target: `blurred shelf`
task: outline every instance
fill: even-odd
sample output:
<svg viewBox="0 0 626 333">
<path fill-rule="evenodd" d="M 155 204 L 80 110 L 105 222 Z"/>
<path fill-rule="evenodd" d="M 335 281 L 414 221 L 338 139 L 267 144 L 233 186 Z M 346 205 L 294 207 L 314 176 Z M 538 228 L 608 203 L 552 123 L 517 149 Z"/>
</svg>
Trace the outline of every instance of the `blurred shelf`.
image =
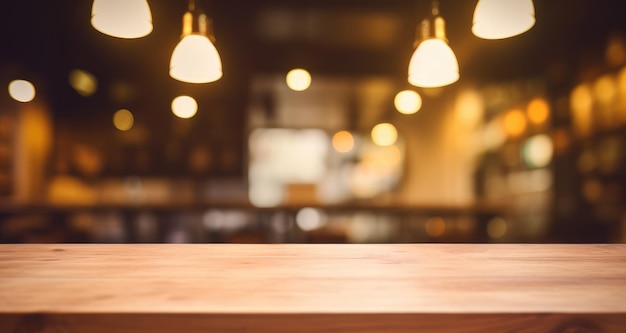
<svg viewBox="0 0 626 333">
<path fill-rule="evenodd" d="M 163 213 L 174 212 L 200 212 L 212 209 L 239 210 L 263 213 L 264 212 L 298 211 L 303 208 L 315 208 L 334 213 L 365 212 L 398 215 L 425 214 L 432 215 L 497 215 L 506 213 L 508 206 L 501 204 L 478 203 L 470 205 L 421 205 L 366 203 L 353 203 L 326 205 L 320 204 L 292 204 L 273 207 L 256 207 L 246 202 L 207 202 L 205 203 L 179 204 L 142 204 L 144 203 L 81 205 L 37 204 L 0 204 L 0 214 L 27 214 L 88 212 L 119 211 L 150 211 Z"/>
</svg>

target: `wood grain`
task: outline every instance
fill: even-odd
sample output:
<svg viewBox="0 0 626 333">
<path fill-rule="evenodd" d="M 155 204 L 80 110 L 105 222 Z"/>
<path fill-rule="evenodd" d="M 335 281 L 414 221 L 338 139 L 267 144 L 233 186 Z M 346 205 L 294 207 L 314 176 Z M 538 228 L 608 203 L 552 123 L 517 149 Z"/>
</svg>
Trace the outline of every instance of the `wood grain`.
<svg viewBox="0 0 626 333">
<path fill-rule="evenodd" d="M 0 332 L 32 331 L 38 322 L 45 327 L 66 327 L 57 331 L 86 332 L 174 332 L 182 324 L 188 332 L 202 331 L 245 332 L 329 331 L 334 332 L 414 332 L 417 328 L 429 332 L 567 332 L 567 325 L 579 327 L 577 332 L 626 332 L 626 245 L 435 244 L 367 245 L 93 245 L 0 245 L 0 328 Z"/>
</svg>

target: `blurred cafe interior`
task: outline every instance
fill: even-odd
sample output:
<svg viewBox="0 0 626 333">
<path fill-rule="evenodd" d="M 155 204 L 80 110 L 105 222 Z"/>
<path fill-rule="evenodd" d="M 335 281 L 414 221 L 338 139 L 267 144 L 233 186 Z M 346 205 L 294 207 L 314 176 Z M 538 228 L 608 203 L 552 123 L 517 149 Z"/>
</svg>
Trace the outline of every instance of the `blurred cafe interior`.
<svg viewBox="0 0 626 333">
<path fill-rule="evenodd" d="M 97 243 L 420 243 L 432 242 L 529 243 L 626 243 L 626 7 L 621 0 L 540 0 L 528 1 L 450 0 L 194 0 L 32 0 L 3 2 L 0 11 L 0 243 L 92 242 Z"/>
</svg>

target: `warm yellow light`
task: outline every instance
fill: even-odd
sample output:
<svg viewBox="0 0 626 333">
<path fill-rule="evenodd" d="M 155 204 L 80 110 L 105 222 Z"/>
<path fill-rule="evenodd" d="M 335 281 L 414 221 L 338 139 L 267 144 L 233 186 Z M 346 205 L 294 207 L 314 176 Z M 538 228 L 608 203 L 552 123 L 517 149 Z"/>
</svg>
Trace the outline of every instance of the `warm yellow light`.
<svg viewBox="0 0 626 333">
<path fill-rule="evenodd" d="M 522 149 L 522 155 L 526 164 L 531 167 L 545 167 L 549 165 L 552 160 L 554 151 L 553 143 L 550 137 L 544 134 L 540 134 L 531 137 L 526 141 Z"/>
<path fill-rule="evenodd" d="M 222 65 L 220 57 L 217 50 L 208 37 L 198 34 L 192 34 L 184 36 L 175 48 L 172 55 L 170 63 L 170 76 L 175 79 L 183 82 L 194 83 L 207 83 L 219 80 L 222 76 Z"/>
<path fill-rule="evenodd" d="M 550 112 L 550 108 L 546 100 L 541 98 L 536 98 L 531 101 L 528 105 L 527 110 L 527 115 L 529 120 L 534 124 L 539 125 L 544 124 L 548 120 Z"/>
<path fill-rule="evenodd" d="M 481 94 L 474 90 L 467 89 L 459 93 L 455 101 L 455 115 L 460 124 L 461 124 L 467 128 L 473 128 L 483 121 L 484 109 L 484 102 Z"/>
<path fill-rule="evenodd" d="M 303 91 L 309 88 L 312 80 L 309 72 L 303 69 L 294 69 L 288 72 L 286 76 L 286 82 L 289 88 L 295 91 Z"/>
<path fill-rule="evenodd" d="M 189 96 L 178 96 L 173 100 L 171 104 L 172 112 L 178 117 L 186 119 L 193 117 L 197 113 L 198 105 L 195 99 Z"/>
<path fill-rule="evenodd" d="M 534 5 L 532 0 L 479 0 L 474 12 L 472 32 L 478 37 L 486 39 L 502 39 L 512 37 L 524 33 L 534 26 L 535 22 L 535 14 Z"/>
<path fill-rule="evenodd" d="M 410 90 L 406 90 L 398 92 L 394 99 L 394 105 L 398 111 L 403 114 L 413 114 L 420 110 L 422 104 L 422 100 L 420 96 L 417 92 Z"/>
<path fill-rule="evenodd" d="M 600 77 L 595 83 L 593 89 L 593 93 L 597 101 L 604 107 L 611 107 L 614 103 L 614 99 L 617 95 L 618 88 L 617 85 L 617 80 L 611 75 L 606 74 Z"/>
<path fill-rule="evenodd" d="M 618 115 L 618 119 L 620 123 L 626 123 L 626 65 L 619 72 L 617 79 L 617 85 L 619 101 L 619 105 L 618 109 L 619 111 Z"/>
<path fill-rule="evenodd" d="M 94 28 L 102 33 L 115 37 L 132 39 L 143 37 L 151 33 L 153 29 L 151 11 L 149 6 L 147 0 L 94 0 L 92 8 L 92 12 L 91 23 Z"/>
<path fill-rule="evenodd" d="M 121 131 L 126 131 L 131 129 L 134 123 L 134 119 L 133 115 L 129 110 L 125 109 L 121 109 L 117 111 L 116 111 L 113 117 L 113 123 L 116 128 Z"/>
<path fill-rule="evenodd" d="M 392 168 L 396 167 L 401 163 L 402 159 L 402 153 L 398 146 L 394 145 L 389 146 L 381 147 L 375 155 L 377 158 L 374 164 L 382 166 L 384 168 Z"/>
<path fill-rule="evenodd" d="M 527 125 L 527 121 L 524 113 L 520 110 L 515 109 L 510 111 L 504 116 L 503 123 L 504 128 L 506 133 L 511 137 L 515 137 L 519 136 L 525 132 Z"/>
<path fill-rule="evenodd" d="M 392 145 L 396 142 L 398 134 L 396 128 L 392 124 L 388 123 L 381 123 L 375 126 L 374 126 L 371 132 L 371 136 L 372 140 L 376 145 L 383 146 L 388 146 Z"/>
<path fill-rule="evenodd" d="M 409 63 L 408 78 L 409 83 L 416 86 L 429 88 L 445 86 L 456 82 L 459 78 L 459 68 L 457 59 L 453 51 L 445 41 L 437 38 L 431 38 L 421 42 L 415 51 Z"/>
<path fill-rule="evenodd" d="M 570 105 L 572 113 L 573 127 L 577 134 L 584 136 L 589 135 L 592 129 L 593 123 L 592 117 L 593 113 L 593 95 L 590 87 L 586 84 L 582 84 L 576 87 L 575 87 L 570 96 Z"/>
<path fill-rule="evenodd" d="M 82 70 L 75 69 L 75 70 L 70 71 L 68 80 L 70 84 L 75 90 L 79 95 L 87 97 L 92 95 L 96 92 L 98 84 L 97 85 L 97 80 L 92 74 Z"/>
<path fill-rule="evenodd" d="M 346 131 L 339 131 L 333 136 L 332 143 L 335 150 L 341 153 L 346 153 L 351 151 L 354 147 L 354 138 L 350 132 Z"/>
<path fill-rule="evenodd" d="M 10 96 L 17 101 L 22 102 L 29 102 L 33 100 L 36 94 L 34 85 L 30 82 L 25 80 L 15 80 L 9 83 L 8 89 Z"/>
</svg>

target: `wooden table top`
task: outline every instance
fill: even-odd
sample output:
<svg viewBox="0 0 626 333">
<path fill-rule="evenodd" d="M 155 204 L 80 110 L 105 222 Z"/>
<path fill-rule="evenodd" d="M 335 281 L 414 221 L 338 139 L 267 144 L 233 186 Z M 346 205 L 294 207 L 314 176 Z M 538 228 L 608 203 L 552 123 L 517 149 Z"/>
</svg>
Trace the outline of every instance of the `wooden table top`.
<svg viewBox="0 0 626 333">
<path fill-rule="evenodd" d="M 107 245 L 85 244 L 58 244 L 54 245 L 0 245 L 0 314 L 123 314 L 268 315 L 381 314 L 397 315 L 460 314 L 552 314 L 611 315 L 626 330 L 626 245 L 434 244 L 336 245 L 249 245 L 215 244 L 182 245 L 164 244 Z"/>
</svg>

